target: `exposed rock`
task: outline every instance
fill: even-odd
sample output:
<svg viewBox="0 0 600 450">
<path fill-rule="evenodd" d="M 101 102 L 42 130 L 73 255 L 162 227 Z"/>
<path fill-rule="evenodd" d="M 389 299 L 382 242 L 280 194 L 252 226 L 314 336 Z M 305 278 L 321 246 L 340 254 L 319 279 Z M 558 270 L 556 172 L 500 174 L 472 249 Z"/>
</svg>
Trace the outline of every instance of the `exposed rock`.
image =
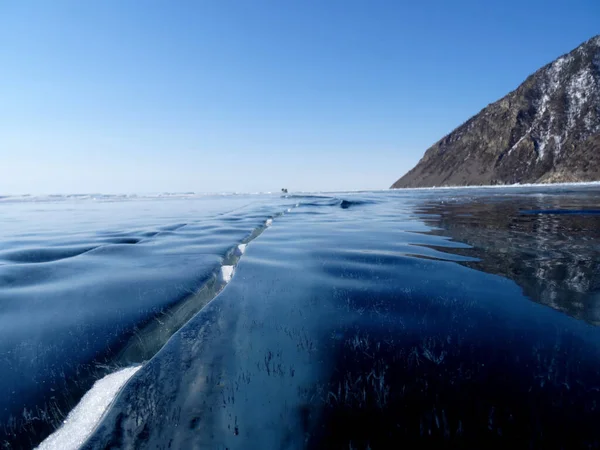
<svg viewBox="0 0 600 450">
<path fill-rule="evenodd" d="M 486 108 L 429 148 L 416 166 L 390 187 L 394 188 L 442 186 L 450 186 L 569 182 L 600 180 L 600 36 L 596 36 L 531 75 L 514 91 Z"/>
</svg>

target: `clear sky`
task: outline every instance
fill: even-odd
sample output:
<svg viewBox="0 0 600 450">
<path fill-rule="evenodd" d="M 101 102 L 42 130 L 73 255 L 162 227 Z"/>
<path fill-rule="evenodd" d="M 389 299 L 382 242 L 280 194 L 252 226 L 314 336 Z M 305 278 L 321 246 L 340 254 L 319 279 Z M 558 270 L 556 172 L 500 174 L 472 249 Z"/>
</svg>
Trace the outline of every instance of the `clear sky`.
<svg viewBox="0 0 600 450">
<path fill-rule="evenodd" d="M 92 0 L 4 0 L 0 2 L 0 194 L 31 193 L 107 193 L 256 191 L 370 189 L 386 188 L 416 163 L 429 146 L 487 105 L 517 87 L 532 72 L 600 32 L 600 0 L 409 1 L 335 0 L 216 0 L 212 1 Z"/>
</svg>

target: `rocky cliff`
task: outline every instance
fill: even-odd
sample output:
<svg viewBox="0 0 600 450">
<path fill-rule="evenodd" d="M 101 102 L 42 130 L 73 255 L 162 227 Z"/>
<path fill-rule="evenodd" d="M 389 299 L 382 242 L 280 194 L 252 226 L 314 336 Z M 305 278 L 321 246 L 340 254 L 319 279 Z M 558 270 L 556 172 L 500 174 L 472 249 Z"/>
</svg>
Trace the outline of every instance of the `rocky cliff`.
<svg viewBox="0 0 600 450">
<path fill-rule="evenodd" d="M 564 182 L 600 180 L 600 36 L 596 36 L 531 75 L 515 90 L 483 110 L 429 148 L 416 166 L 391 186 L 391 188 Z"/>
</svg>

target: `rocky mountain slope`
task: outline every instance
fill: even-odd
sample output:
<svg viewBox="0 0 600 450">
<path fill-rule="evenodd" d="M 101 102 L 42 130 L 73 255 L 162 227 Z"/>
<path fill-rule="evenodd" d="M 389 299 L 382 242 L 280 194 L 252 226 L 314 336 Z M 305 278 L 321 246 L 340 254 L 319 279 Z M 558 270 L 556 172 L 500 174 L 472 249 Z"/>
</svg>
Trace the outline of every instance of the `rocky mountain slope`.
<svg viewBox="0 0 600 450">
<path fill-rule="evenodd" d="M 574 50 L 540 69 L 528 78 L 515 90 L 483 110 L 429 148 L 416 166 L 390 187 L 394 188 L 444 186 L 486 185 L 524 183 L 544 183 L 600 180 L 600 35 L 587 41 Z"/>
</svg>

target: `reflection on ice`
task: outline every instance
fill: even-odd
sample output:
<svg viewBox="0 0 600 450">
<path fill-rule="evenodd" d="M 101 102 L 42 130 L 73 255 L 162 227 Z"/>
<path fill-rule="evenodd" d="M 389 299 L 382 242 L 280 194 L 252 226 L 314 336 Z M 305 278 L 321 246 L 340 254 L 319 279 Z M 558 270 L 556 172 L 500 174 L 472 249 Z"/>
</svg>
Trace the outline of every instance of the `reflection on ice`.
<svg viewBox="0 0 600 450">
<path fill-rule="evenodd" d="M 420 206 L 419 211 L 426 214 L 422 219 L 429 225 L 436 228 L 431 234 L 444 235 L 471 245 L 470 249 L 453 251 L 462 255 L 475 257 L 480 261 L 466 264 L 470 267 L 501 275 L 514 280 L 531 299 L 596 325 L 600 324 L 600 307 L 598 294 L 600 290 L 600 217 L 597 213 L 598 195 L 583 192 L 578 195 L 562 196 L 513 196 L 507 195 L 493 199 L 459 199 L 441 204 L 433 201 Z"/>
</svg>

